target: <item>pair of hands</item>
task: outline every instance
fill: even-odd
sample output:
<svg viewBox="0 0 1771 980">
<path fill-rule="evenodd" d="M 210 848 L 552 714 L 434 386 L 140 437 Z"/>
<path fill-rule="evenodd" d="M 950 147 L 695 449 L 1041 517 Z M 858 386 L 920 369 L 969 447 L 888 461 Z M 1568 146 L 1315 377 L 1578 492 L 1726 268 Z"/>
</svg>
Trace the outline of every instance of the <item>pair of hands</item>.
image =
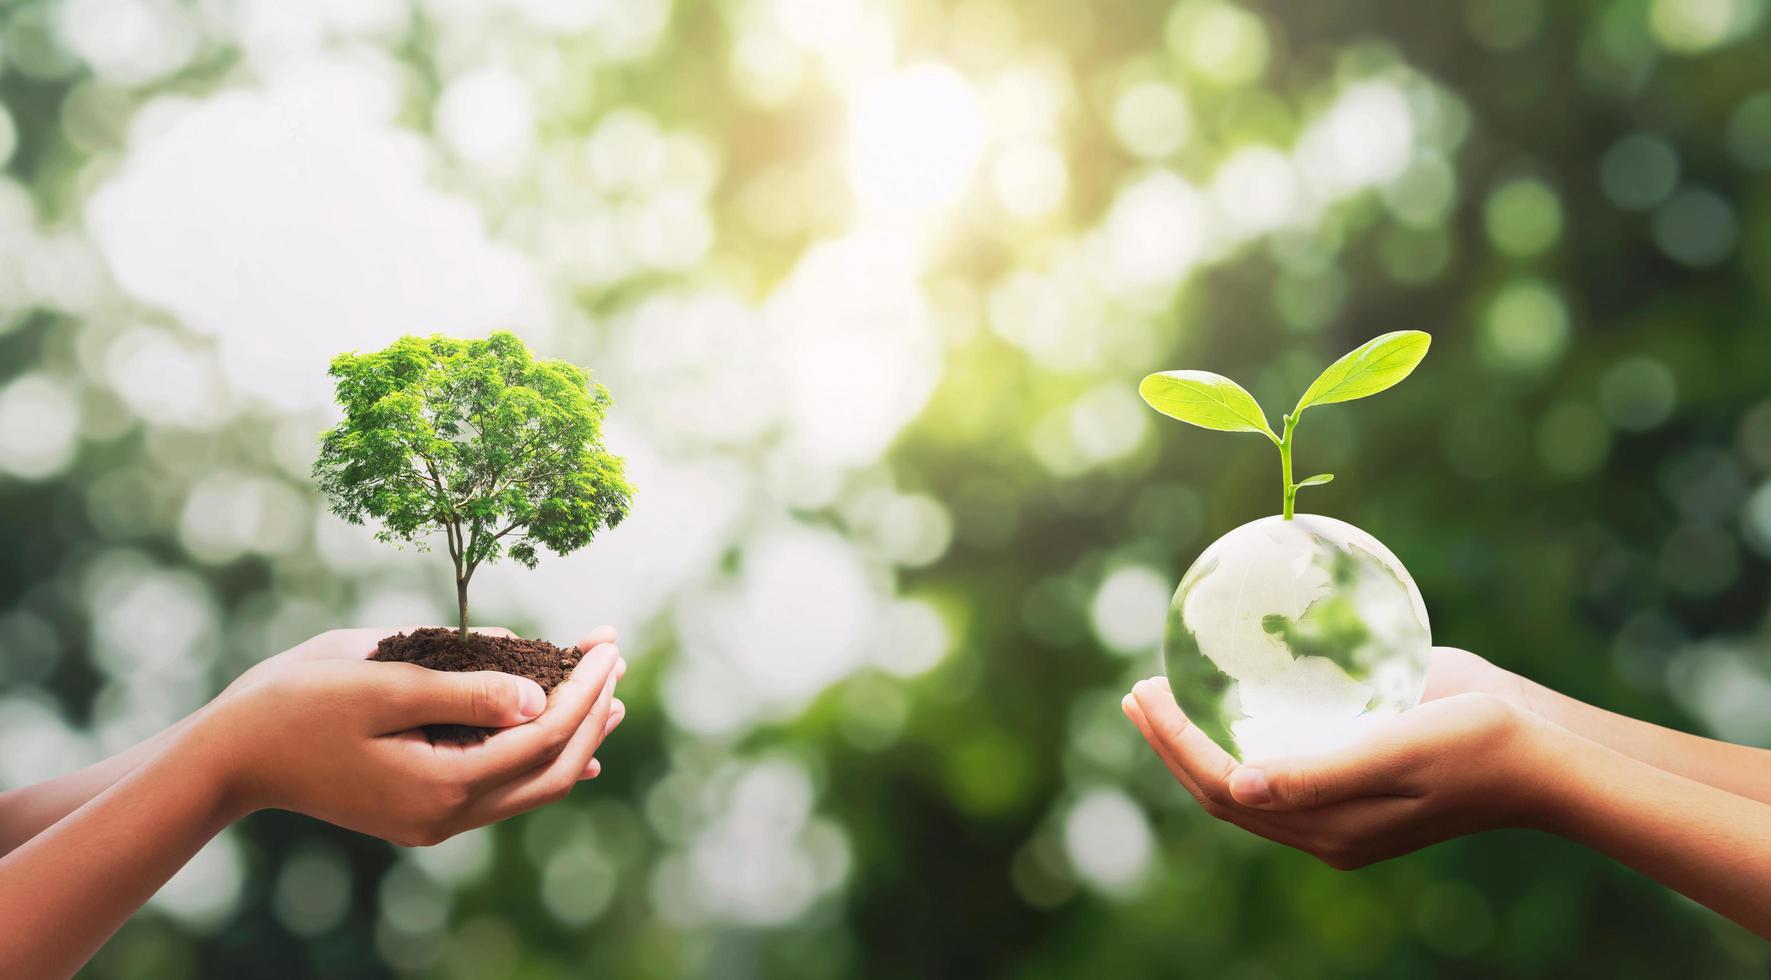
<svg viewBox="0 0 1771 980">
<path fill-rule="evenodd" d="M 611 626 L 595 629 L 576 645 L 584 655 L 570 676 L 548 696 L 530 679 L 495 671 L 444 672 L 404 663 L 368 662 L 379 640 L 395 630 L 359 629 L 330 631 L 252 667 L 191 721 L 190 741 L 199 748 L 235 814 L 266 808 L 288 809 L 406 846 L 424 846 L 563 798 L 577 782 L 601 773 L 595 753 L 626 713 L 614 690 L 625 669 Z M 419 729 L 421 725 L 446 723 L 502 729 L 479 743 L 432 743 Z M 485 634 L 512 635 L 503 629 L 484 629 Z"/>
<path fill-rule="evenodd" d="M 498 672 L 443 673 L 409 664 L 366 662 L 387 629 L 332 630 L 243 673 L 195 722 L 202 742 L 218 747 L 217 774 L 237 811 L 284 808 L 408 846 L 424 846 L 563 798 L 577 782 L 601 773 L 594 753 L 625 715 L 614 688 L 624 669 L 612 627 L 598 627 L 578 643 L 585 657 L 550 697 L 528 679 Z M 1529 709 L 1527 688 L 1473 653 L 1444 647 L 1434 649 L 1423 702 L 1352 746 L 1318 756 L 1238 763 L 1182 715 L 1164 677 L 1141 681 L 1124 700 L 1124 710 L 1173 774 L 1208 813 L 1267 838 L 1309 852 L 1335 868 L 1352 869 L 1482 829 L 1539 823 L 1537 769 L 1529 758 L 1541 720 Z M 418 728 L 442 722 L 503 729 L 479 744 L 432 743 Z"/>
<path fill-rule="evenodd" d="M 1308 757 L 1250 760 L 1241 765 L 1182 714 L 1164 677 L 1141 680 L 1123 700 L 1124 711 L 1177 779 L 1209 814 L 1269 839 L 1308 852 L 1336 869 L 1349 870 L 1390 858 L 1457 836 L 1499 827 L 1542 826 L 1551 818 L 1540 804 L 1550 796 L 1541 784 L 1548 769 L 1533 758 L 1546 740 L 1540 737 L 1548 723 L 1531 710 L 1527 688 L 1514 677 L 1466 650 L 1434 648 L 1423 702 L 1346 748 Z"/>
</svg>

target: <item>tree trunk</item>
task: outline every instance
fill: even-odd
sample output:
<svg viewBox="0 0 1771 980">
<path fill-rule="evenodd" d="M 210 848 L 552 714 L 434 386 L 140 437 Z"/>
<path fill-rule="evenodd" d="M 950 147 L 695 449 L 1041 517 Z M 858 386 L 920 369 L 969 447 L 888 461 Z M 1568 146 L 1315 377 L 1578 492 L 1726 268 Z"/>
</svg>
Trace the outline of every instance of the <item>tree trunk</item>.
<svg viewBox="0 0 1771 980">
<path fill-rule="evenodd" d="M 467 581 L 463 578 L 457 578 L 457 584 L 459 615 L 459 638 L 464 644 L 468 639 L 468 614 Z"/>
</svg>

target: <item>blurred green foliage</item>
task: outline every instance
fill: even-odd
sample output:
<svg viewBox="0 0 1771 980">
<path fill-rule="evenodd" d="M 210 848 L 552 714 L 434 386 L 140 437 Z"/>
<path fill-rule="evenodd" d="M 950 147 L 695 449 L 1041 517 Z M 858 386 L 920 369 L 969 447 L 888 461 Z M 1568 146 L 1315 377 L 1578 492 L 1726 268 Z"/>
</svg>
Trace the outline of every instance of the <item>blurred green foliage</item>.
<svg viewBox="0 0 1771 980">
<path fill-rule="evenodd" d="M 1562 842 L 1517 831 L 1458 841 L 1351 874 L 1213 822 L 1191 803 L 1118 715 L 1119 694 L 1158 665 L 1152 648 L 1115 649 L 1101 583 L 1134 566 L 1173 584 L 1210 539 L 1273 510 L 1274 460 L 1254 441 L 1217 439 L 1117 411 L 1146 372 L 1186 366 L 1228 374 L 1277 407 L 1343 350 L 1391 328 L 1429 329 L 1435 348 L 1415 379 L 1358 411 L 1314 415 L 1299 471 L 1339 473 L 1308 505 L 1367 529 L 1403 558 L 1427 599 L 1435 636 L 1589 702 L 1678 727 L 1770 745 L 1771 588 L 1771 61 L 1764 2 L 1323 1 L 899 2 L 867 8 L 894 27 L 898 62 L 943 61 L 973 80 L 1037 64 L 1072 82 L 1057 143 L 1065 176 L 1059 204 L 977 178 L 945 215 L 922 281 L 942 327 L 934 392 L 878 465 L 950 516 L 952 543 L 933 563 L 896 572 L 896 589 L 937 609 L 950 641 L 938 666 L 908 679 L 865 666 L 829 684 L 804 708 L 711 736 L 670 713 L 669 671 L 689 654 L 670 628 L 650 630 L 623 691 L 629 718 L 602 754 L 606 774 L 562 803 L 426 857 L 281 814 L 254 815 L 231 838 L 221 911 L 205 918 L 202 899 L 145 911 L 92 963 L 91 976 L 1080 976 L 1763 976 L 1767 946 L 1652 882 Z M 275 603 L 299 595 L 307 629 L 344 624 L 374 574 L 337 566 L 303 529 L 284 550 L 205 554 L 179 526 L 199 470 L 260 473 L 270 509 L 320 506 L 299 473 L 278 465 L 274 412 L 240 405 L 213 427 L 143 423 L 105 374 L 106 345 L 139 310 L 76 282 L 57 300 L 88 197 L 130 145 L 128 123 L 152 96 L 204 97 L 266 72 L 267 54 L 212 32 L 147 80 L 99 77 L 68 41 L 71 3 L 17 2 L 0 11 L 6 175 L 29 203 L 20 263 L 0 272 L 0 463 L 0 708 L 16 759 L 35 730 L 127 736 L 93 603 L 116 548 L 155 566 L 204 628 L 164 638 L 202 674 L 163 698 L 168 711 L 267 652 Z M 383 35 L 303 43 L 385 51 L 410 94 L 396 119 L 430 139 L 438 93 L 483 44 L 550 72 L 535 130 L 582 157 L 584 136 L 615 111 L 635 108 L 712 146 L 721 167 L 705 199 L 714 243 L 692 263 L 560 286 L 572 310 L 556 344 L 600 372 L 619 313 L 658 292 L 717 281 L 756 301 L 787 277 L 807 248 L 858 220 L 840 163 L 845 97 L 809 81 L 772 93 L 758 19 L 821 30 L 817 3 L 636 3 L 664 17 L 650 45 L 626 54 L 614 26 L 544 31 L 506 12 L 480 35 L 451 26 L 450 4 L 419 4 Z M 1295 221 L 1202 246 L 1181 276 L 1140 278 L 1110 302 L 1034 290 L 1100 242 L 1116 201 L 1153 171 L 1204 186 L 1239 147 L 1293 147 L 1347 85 L 1375 77 L 1405 93 L 1423 152 Z M 678 897 L 708 874 L 763 875 L 776 850 L 696 844 L 738 757 L 814 801 L 779 818 L 830 886 L 783 916 L 683 915 Z M 478 184 L 448 167 L 440 175 L 519 239 L 525 208 L 560 208 L 543 179 Z M 22 456 L 59 423 L 6 408 L 64 404 L 82 418 L 66 458 Z M 1112 830 L 1108 857 L 1135 861 L 1144 826 L 1154 849 L 1120 881 L 1088 873 L 1089 831 Z M 837 507 L 811 506 L 797 516 L 859 539 Z M 1173 242 L 1113 255 L 1128 269 Z M 158 312 L 197 346 L 212 340 Z M 1150 202 L 1183 201 L 1158 181 Z"/>
</svg>

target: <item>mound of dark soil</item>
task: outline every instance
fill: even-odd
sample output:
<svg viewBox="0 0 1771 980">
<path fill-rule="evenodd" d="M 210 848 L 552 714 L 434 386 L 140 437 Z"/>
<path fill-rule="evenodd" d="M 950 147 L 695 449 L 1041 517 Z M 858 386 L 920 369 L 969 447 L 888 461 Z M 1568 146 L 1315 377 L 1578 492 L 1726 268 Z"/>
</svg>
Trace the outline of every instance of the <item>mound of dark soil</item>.
<svg viewBox="0 0 1771 980">
<path fill-rule="evenodd" d="M 428 627 L 382 639 L 370 660 L 411 663 L 437 670 L 454 671 L 496 670 L 531 678 L 549 693 L 567 678 L 582 656 L 576 649 L 560 648 L 544 641 L 471 633 L 465 643 L 454 629 Z M 494 730 L 460 725 L 426 725 L 424 731 L 434 741 L 475 742 L 482 740 Z"/>
</svg>

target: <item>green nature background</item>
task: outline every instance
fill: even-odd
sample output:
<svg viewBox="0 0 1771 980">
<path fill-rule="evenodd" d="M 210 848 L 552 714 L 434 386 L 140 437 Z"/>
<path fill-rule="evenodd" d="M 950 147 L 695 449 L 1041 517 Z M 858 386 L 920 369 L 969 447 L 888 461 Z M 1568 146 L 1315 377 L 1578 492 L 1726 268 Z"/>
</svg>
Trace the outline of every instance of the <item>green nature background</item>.
<svg viewBox="0 0 1771 980">
<path fill-rule="evenodd" d="M 12 0 L 0 15 L 0 784 L 18 786 L 115 750 L 189 712 L 250 662 L 329 627 L 450 620 L 445 561 L 384 547 L 328 516 L 306 476 L 326 415 L 325 358 L 411 333 L 520 330 L 541 353 L 586 364 L 616 395 L 609 436 L 638 486 L 633 520 L 581 555 L 475 582 L 476 619 L 562 640 L 605 619 L 622 627 L 629 718 L 601 754 L 606 774 L 556 807 L 409 853 L 287 814 L 257 814 L 223 835 L 117 936 L 88 970 L 100 978 L 263 975 L 513 977 L 1765 975 L 1771 948 L 1693 904 L 1572 845 L 1522 832 L 1484 834 L 1349 874 L 1211 821 L 1170 780 L 1118 712 L 1120 694 L 1154 671 L 1166 595 L 1207 542 L 1280 506 L 1275 459 L 1260 438 L 1204 433 L 1155 416 L 1134 394 L 1146 372 L 1192 366 L 1237 378 L 1276 416 L 1332 357 L 1387 329 L 1428 329 L 1434 349 L 1411 380 L 1375 400 L 1313 412 L 1297 448 L 1300 473 L 1336 472 L 1301 505 L 1359 524 L 1403 558 L 1426 597 L 1435 636 L 1585 700 L 1680 728 L 1771 747 L 1771 23 L 1764 0 L 1178 0 L 836 0 L 376 1 Z"/>
</svg>

